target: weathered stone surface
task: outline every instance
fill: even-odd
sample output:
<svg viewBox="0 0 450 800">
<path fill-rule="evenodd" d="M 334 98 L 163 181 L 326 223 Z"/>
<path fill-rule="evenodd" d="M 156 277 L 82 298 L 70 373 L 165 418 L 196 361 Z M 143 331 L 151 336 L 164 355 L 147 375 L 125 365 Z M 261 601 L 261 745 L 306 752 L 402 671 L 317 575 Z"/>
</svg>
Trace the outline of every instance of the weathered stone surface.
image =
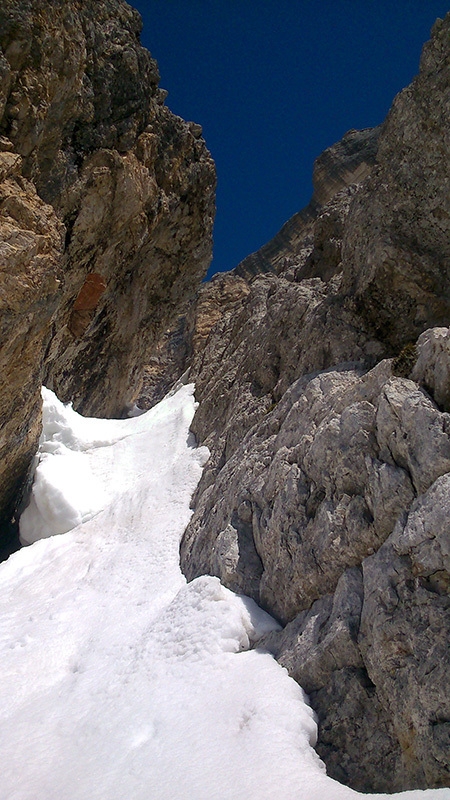
<svg viewBox="0 0 450 800">
<path fill-rule="evenodd" d="M 140 405 L 147 407 L 161 398 L 175 380 L 189 368 L 189 379 L 196 382 L 196 394 L 201 403 L 194 425 L 196 432 L 213 451 L 203 482 L 209 481 L 215 473 L 215 466 L 229 456 L 236 442 L 284 392 L 291 382 L 303 374 L 347 361 L 373 364 L 383 355 L 384 347 L 367 335 L 358 316 L 341 301 L 341 252 L 345 221 L 358 183 L 370 173 L 376 155 L 379 128 L 361 131 L 350 131 L 317 159 L 314 169 L 314 192 L 310 204 L 286 223 L 281 232 L 257 253 L 248 257 L 232 272 L 216 276 L 199 290 L 196 302 L 164 336 L 146 372 Z M 194 342 L 195 331 L 202 329 L 209 335 Z"/>
<path fill-rule="evenodd" d="M 408 776 L 408 783 L 421 787 L 431 785 L 448 786 L 450 781 L 450 655 L 448 645 L 450 633 L 450 475 L 445 474 L 414 502 L 409 511 L 400 518 L 393 533 L 376 554 L 364 562 L 364 596 L 359 643 L 370 678 L 375 683 L 380 701 L 386 709 L 390 709 L 396 737 L 401 746 L 403 773 Z"/>
<path fill-rule="evenodd" d="M 450 416 L 446 413 L 440 413 L 435 404 L 418 389 L 414 383 L 403 379 L 396 378 L 385 385 L 378 405 L 377 416 L 377 437 L 381 458 L 388 463 L 398 464 L 409 472 L 415 489 L 419 494 L 425 492 L 437 477 L 450 471 Z"/>
<path fill-rule="evenodd" d="M 167 331 L 153 351 L 151 358 L 144 369 L 144 378 L 139 403 L 144 408 L 157 403 L 188 368 L 193 369 L 199 376 L 202 372 L 202 366 L 205 362 L 204 350 L 212 330 L 218 324 L 225 326 L 230 322 L 231 318 L 241 311 L 242 305 L 250 290 L 247 282 L 231 273 L 216 274 L 211 281 L 201 286 L 194 303 L 190 303 L 183 313 L 179 317 L 174 328 Z"/>
<path fill-rule="evenodd" d="M 448 591 L 450 436 L 448 409 L 448 328 L 423 332 L 430 324 L 448 325 L 448 114 L 450 15 L 438 25 L 422 59 L 421 74 L 398 98 L 382 131 L 350 132 L 317 161 L 313 202 L 285 225 L 279 236 L 229 274 L 200 289 L 194 308 L 185 303 L 209 256 L 213 169 L 196 125 L 175 118 L 163 105 L 155 64 L 138 43 L 139 20 L 122 1 L 54 3 L 52 21 L 46 22 L 47 3 L 7 1 L 0 14 L 0 111 L 0 173 L 4 180 L 4 224 L 20 278 L 6 302 L 21 298 L 11 317 L 24 342 L 11 358 L 23 357 L 23 414 L 5 440 L 5 455 L 15 437 L 8 475 L 23 474 L 38 432 L 37 388 L 42 372 L 35 355 L 45 351 L 45 378 L 63 396 L 90 413 L 115 414 L 131 401 L 140 363 L 148 363 L 141 401 L 150 404 L 187 370 L 200 402 L 193 431 L 212 453 L 195 498 L 196 508 L 181 547 L 182 565 L 189 579 L 206 571 L 219 576 L 228 587 L 250 594 L 287 625 L 281 633 L 268 637 L 266 644 L 309 693 L 320 722 L 319 750 L 333 776 L 365 791 L 449 785 Z M 37 313 L 31 289 L 29 320 L 20 316 L 34 256 L 44 304 Z M 49 200 L 67 229 L 62 256 L 59 220 L 19 172 L 36 182 L 41 198 Z M 19 396 L 15 385 L 5 388 L 5 415 Z M 22 241 L 30 259 L 22 270 Z M 47 214 L 46 237 L 38 226 Z"/>
<path fill-rule="evenodd" d="M 450 463 L 448 328 L 423 331 L 431 324 L 449 324 L 448 285 L 448 108 L 450 14 L 425 49 L 419 77 L 399 97 L 379 135 L 377 163 L 363 157 L 363 182 L 355 186 L 327 181 L 324 164 L 322 205 L 310 208 L 299 225 L 295 217 L 280 235 L 239 271 L 250 287 L 248 293 L 213 326 L 199 358 L 185 361 L 201 402 L 194 424 L 195 435 L 213 451 L 195 499 L 195 511 L 181 546 L 182 565 L 189 579 L 205 571 L 219 576 L 231 588 L 249 594 L 287 625 L 282 633 L 270 637 L 266 644 L 309 693 L 320 722 L 319 750 L 333 776 L 365 791 L 449 785 L 448 708 L 448 507 Z"/>
<path fill-rule="evenodd" d="M 450 317 L 450 287 L 448 266 L 450 251 L 450 195 L 448 190 L 450 179 L 449 141 L 450 117 L 450 61 L 449 57 L 450 19 L 448 14 L 444 21 L 438 20 L 434 26 L 432 39 L 424 46 L 419 74 L 408 88 L 397 96 L 380 134 L 376 166 L 352 204 L 346 226 L 343 247 L 344 277 L 343 292 L 353 298 L 354 306 L 364 323 L 374 336 L 385 343 L 389 354 L 400 350 L 407 342 L 414 341 L 423 330 L 436 325 L 447 325 Z"/>
<path fill-rule="evenodd" d="M 314 278 L 297 282 L 283 276 L 266 275 L 255 277 L 250 286 L 239 277 L 232 273 L 218 278 L 201 290 L 197 306 L 191 310 L 189 323 L 183 317 L 174 332 L 169 333 L 154 370 L 149 376 L 142 402 L 144 406 L 168 388 L 165 374 L 176 380 L 189 366 L 189 379 L 194 381 L 200 406 L 193 423 L 193 430 L 211 450 L 212 455 L 203 475 L 201 486 L 207 485 L 215 476 L 220 465 L 230 457 L 250 427 L 261 419 L 299 376 L 347 362 L 373 363 L 383 353 L 378 343 L 366 338 L 352 314 L 342 308 L 339 314 L 335 313 L 340 284 L 340 275 L 327 282 Z M 210 334 L 201 348 L 192 344 L 193 331 L 204 327 Z M 209 304 L 224 299 L 219 318 L 214 314 L 214 325 L 209 329 L 211 318 Z M 225 280 L 228 290 L 223 290 Z"/>
<path fill-rule="evenodd" d="M 265 272 L 283 273 L 290 264 L 298 262 L 300 254 L 310 246 L 313 234 L 313 224 L 319 210 L 342 190 L 352 185 L 361 183 L 370 172 L 376 157 L 380 127 L 360 131 L 352 130 L 348 131 L 341 141 L 331 146 L 318 157 L 314 165 L 313 180 L 313 195 L 308 206 L 289 219 L 275 237 L 258 251 L 246 257 L 236 268 L 236 273 L 246 279 Z"/>
<path fill-rule="evenodd" d="M 264 643 L 307 691 L 321 721 L 319 753 L 326 760 L 329 774 L 364 791 L 376 786 L 381 790 L 401 789 L 407 786 L 447 786 L 449 782 L 449 705 L 450 699 L 448 642 L 450 621 L 450 548 L 449 513 L 450 492 L 449 473 L 438 479 L 427 492 L 412 503 L 409 513 L 401 513 L 394 531 L 376 554 L 362 561 L 363 577 L 358 567 L 342 574 L 333 596 L 324 596 L 303 612 L 279 634 L 271 634 Z M 360 749 L 363 740 L 370 758 L 361 762 Z"/>
<path fill-rule="evenodd" d="M 280 633 L 267 636 L 264 644 L 299 683 L 305 688 L 321 722 L 318 752 L 326 762 L 328 774 L 341 782 L 350 783 L 360 791 L 369 791 L 374 786 L 387 791 L 401 788 L 399 777 L 401 758 L 400 746 L 396 741 L 389 710 L 384 708 L 378 699 L 375 688 L 368 675 L 358 645 L 358 638 L 364 591 L 361 568 L 350 568 L 339 579 L 334 595 L 326 595 L 314 603 L 309 611 L 303 612 Z M 370 754 L 369 758 L 361 760 L 361 741 Z"/>
<path fill-rule="evenodd" d="M 120 415 L 135 396 L 148 351 L 196 289 L 209 264 L 214 203 L 214 165 L 195 123 L 186 123 L 163 106 L 165 94 L 157 88 L 159 77 L 156 63 L 139 43 L 140 15 L 122 0 L 92 0 L 46 3 L 41 0 L 4 0 L 0 9 L 0 245 L 2 281 L 0 318 L 3 385 L 0 393 L 2 461 L 0 500 L 0 518 L 9 514 L 12 488 L 25 475 L 39 432 L 39 388 L 43 379 L 63 398 L 89 414 Z"/>
<path fill-rule="evenodd" d="M 211 450 L 212 455 L 203 477 L 203 486 L 213 479 L 218 465 L 228 458 L 247 430 L 277 401 L 292 382 L 302 375 L 348 361 L 372 364 L 383 356 L 384 346 L 368 335 L 356 314 L 342 302 L 341 247 L 346 218 L 357 187 L 354 182 L 367 176 L 374 162 L 379 128 L 359 132 L 351 131 L 337 144 L 320 156 L 315 165 L 315 191 L 308 207 L 288 222 L 289 236 L 283 232 L 264 248 L 247 259 L 232 272 L 217 276 L 199 291 L 196 303 L 167 333 L 146 373 L 145 388 L 139 403 L 145 407 L 161 397 L 173 381 L 189 368 L 189 379 L 195 381 L 200 408 L 194 421 L 194 431 Z M 194 344 L 195 330 L 204 328 L 209 336 Z"/>
<path fill-rule="evenodd" d="M 416 336 L 431 325 L 449 325 L 448 246 L 449 15 L 436 29 L 423 54 L 420 76 L 397 99 L 382 130 L 352 132 L 317 160 L 314 192 L 310 206 L 292 218 L 275 238 L 226 277 L 200 290 L 198 304 L 167 337 L 147 386 L 147 400 L 165 385 L 160 373 L 169 366 L 174 379 L 187 370 L 201 404 L 194 421 L 195 435 L 212 450 L 196 495 L 194 514 L 181 545 L 181 562 L 188 579 L 205 572 L 218 575 L 229 588 L 251 595 L 287 626 L 265 643 L 309 693 L 320 720 L 319 751 L 333 776 L 367 792 L 449 784 L 447 645 L 448 539 L 446 519 L 450 447 L 448 411 L 448 331 L 438 328 Z M 207 335 L 193 348 L 193 332 L 203 327 Z M 222 303 L 222 316 L 215 315 L 217 300 Z"/>
<path fill-rule="evenodd" d="M 33 185 L 20 175 L 21 157 L 8 151 L 0 153 L 0 234 L 0 365 L 2 377 L 2 388 L 0 394 L 0 493 L 2 506 L 9 516 L 18 502 L 19 487 L 36 449 L 40 430 L 40 386 L 43 374 L 42 353 L 49 340 L 51 318 L 60 299 L 62 279 L 60 260 L 63 247 L 63 227 L 57 218 L 53 209 L 39 198 Z"/>
<path fill-rule="evenodd" d="M 325 150 L 315 161 L 313 176 L 313 199 L 318 205 L 323 206 L 327 203 L 345 186 L 362 183 L 371 172 L 377 156 L 379 138 L 381 126 L 360 130 L 349 130 L 341 140 Z"/>
<path fill-rule="evenodd" d="M 447 412 L 450 410 L 450 336 L 448 328 L 435 328 L 424 332 L 417 341 L 417 348 L 416 361 L 411 372 L 412 378 L 426 388 L 438 405 Z"/>
<path fill-rule="evenodd" d="M 85 155 L 99 148 L 116 149 L 124 153 L 133 147 L 138 136 L 148 124 L 159 78 L 156 63 L 139 43 L 141 24 L 140 15 L 122 0 L 103 0 L 99 2 L 54 2 L 51 7 L 41 0 L 5 0 L 0 11 L 0 43 L 6 77 L 4 108 L 0 127 L 12 141 L 16 150 L 24 159 L 24 174 L 34 182 L 40 195 L 55 206 L 63 204 L 64 189 L 74 182 Z"/>
<path fill-rule="evenodd" d="M 283 622 L 287 622 L 321 596 L 333 591 L 343 571 L 374 551 L 391 531 L 401 510 L 415 495 L 407 472 L 395 464 L 381 463 L 376 426 L 380 390 L 390 379 L 390 362 L 384 362 L 362 378 L 356 370 L 331 371 L 296 381 L 273 409 L 268 409 L 263 419 L 246 434 L 222 467 L 214 483 L 198 499 L 194 516 L 182 543 L 182 558 L 189 578 L 202 569 L 222 576 L 217 547 L 224 551 L 224 541 L 231 545 L 233 527 L 235 561 L 245 566 L 246 560 L 239 551 L 239 541 L 251 542 L 261 561 L 260 572 L 253 595 Z M 251 593 L 242 575 L 230 580 L 230 564 L 227 560 L 226 572 L 232 588 Z"/>
<path fill-rule="evenodd" d="M 103 149 L 86 158 L 80 177 L 71 191 L 74 207 L 80 206 L 71 228 L 65 255 L 65 271 L 68 276 L 66 298 L 55 321 L 55 333 L 47 359 L 47 381 L 64 400 L 71 399 L 87 413 L 117 415 L 132 398 L 139 386 L 140 374 L 150 348 L 159 338 L 170 320 L 191 295 L 209 260 L 211 243 L 213 168 L 202 141 L 194 139 L 187 126 L 166 109 L 156 106 L 154 121 L 139 138 L 133 151 L 124 154 Z M 78 298 L 87 277 L 94 274 L 101 276 L 106 288 L 98 297 L 98 303 L 91 309 L 77 309 Z"/>
<path fill-rule="evenodd" d="M 181 549 L 182 564 L 189 579 L 205 571 L 219 576 L 228 587 L 252 596 L 283 623 L 288 623 L 280 634 L 271 635 L 265 643 L 307 691 L 320 719 L 319 751 L 333 776 L 363 790 L 393 791 L 415 786 L 446 785 L 450 778 L 448 758 L 444 757 L 447 711 L 438 716 L 436 698 L 450 696 L 443 674 L 449 653 L 447 641 L 450 537 L 447 528 L 450 463 L 447 456 L 450 440 L 446 415 L 412 381 L 391 376 L 391 361 L 384 361 L 367 373 L 347 368 L 298 379 L 271 410 L 242 437 L 212 483 L 201 488 Z M 389 634 L 388 592 L 394 606 L 399 575 L 412 595 Z M 397 657 L 397 702 L 391 703 L 388 675 L 392 670 L 390 638 Z M 426 582 L 427 606 L 416 591 L 418 574 Z M 406 615 L 411 646 L 402 650 Z M 408 714 L 402 704 L 403 692 L 411 693 Z M 420 733 L 420 746 L 409 744 Z M 424 685 L 424 663 L 430 668 Z M 425 623 L 430 633 L 423 637 Z"/>
<path fill-rule="evenodd" d="M 449 153 L 450 17 L 434 27 L 432 41 L 425 47 L 419 77 L 397 98 L 383 129 L 331 149 L 316 169 L 316 202 L 290 220 L 276 238 L 238 267 L 249 286 L 248 294 L 212 328 L 200 358 L 189 364 L 201 404 L 193 424 L 197 437 L 213 451 L 197 493 L 194 514 L 181 544 L 181 564 L 189 579 L 205 571 L 217 575 L 231 588 L 251 595 L 287 626 L 267 639 L 266 645 L 306 689 L 319 718 L 319 750 L 331 775 L 363 791 L 393 791 L 406 788 L 450 785 L 448 646 L 450 448 L 449 405 L 449 328 L 438 327 L 449 325 Z M 353 171 L 344 167 L 346 146 L 353 143 L 360 145 Z"/>
</svg>

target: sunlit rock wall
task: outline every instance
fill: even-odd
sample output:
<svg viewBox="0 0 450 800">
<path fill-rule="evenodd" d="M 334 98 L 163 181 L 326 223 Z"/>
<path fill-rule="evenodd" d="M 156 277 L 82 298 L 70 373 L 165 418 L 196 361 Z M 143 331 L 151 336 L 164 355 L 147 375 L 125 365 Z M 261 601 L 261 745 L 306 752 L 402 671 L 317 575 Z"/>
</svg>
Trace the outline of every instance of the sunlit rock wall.
<svg viewBox="0 0 450 800">
<path fill-rule="evenodd" d="M 181 547 L 182 566 L 189 579 L 203 572 L 218 575 L 228 587 L 252 596 L 287 626 L 282 633 L 268 638 L 266 644 L 305 688 L 319 717 L 319 751 L 333 776 L 365 792 L 450 785 L 449 582 L 450 431 L 449 412 L 450 325 L 448 254 L 450 130 L 450 15 L 436 26 L 422 56 L 420 75 L 396 100 L 381 131 L 349 134 L 318 161 L 319 189 L 315 203 L 288 222 L 279 237 L 225 278 L 218 278 L 201 292 L 196 323 L 187 325 L 188 378 L 195 379 L 200 407 L 192 425 L 199 440 L 213 452 L 197 490 L 194 513 Z M 191 334 L 201 323 L 205 297 L 220 297 L 222 281 L 247 287 L 224 308 L 198 353 Z M 358 143 L 358 162 L 345 167 L 349 143 Z"/>
<path fill-rule="evenodd" d="M 201 137 L 201 127 L 174 116 L 164 104 L 165 93 L 159 89 L 157 64 L 139 43 L 140 15 L 122 0 L 89 0 L 48 3 L 41 0 L 4 0 L 0 10 L 0 148 L 2 188 L 0 211 L 2 291 L 0 356 L 4 378 L 0 394 L 1 422 L 0 513 L 8 514 L 12 490 L 23 477 L 36 446 L 39 429 L 39 386 L 43 379 L 65 401 L 72 400 L 76 408 L 93 415 L 120 415 L 138 390 L 141 369 L 151 348 L 205 274 L 210 261 L 215 179 L 214 165 Z"/>
</svg>

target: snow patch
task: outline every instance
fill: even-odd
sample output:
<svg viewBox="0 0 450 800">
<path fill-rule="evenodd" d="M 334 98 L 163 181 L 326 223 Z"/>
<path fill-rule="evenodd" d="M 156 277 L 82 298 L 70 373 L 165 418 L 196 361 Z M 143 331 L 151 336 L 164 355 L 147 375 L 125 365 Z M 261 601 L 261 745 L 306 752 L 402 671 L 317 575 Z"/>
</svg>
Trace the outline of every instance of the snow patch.
<svg viewBox="0 0 450 800">
<path fill-rule="evenodd" d="M 203 576 L 187 585 L 179 567 L 179 541 L 191 515 L 190 502 L 208 453 L 194 446 L 188 430 L 196 407 L 192 386 L 184 386 L 149 412 L 127 420 L 84 419 L 45 389 L 43 433 L 31 502 L 21 519 L 21 538 L 35 544 L 16 553 L 0 567 L 0 639 L 2 675 L 0 686 L 1 800 L 125 800 L 347 800 L 363 796 L 329 779 L 313 747 L 318 729 L 302 690 L 268 653 L 250 647 L 278 625 L 251 600 L 232 594 L 215 577 Z M 450 789 L 394 794 L 404 800 L 450 800 Z"/>
</svg>

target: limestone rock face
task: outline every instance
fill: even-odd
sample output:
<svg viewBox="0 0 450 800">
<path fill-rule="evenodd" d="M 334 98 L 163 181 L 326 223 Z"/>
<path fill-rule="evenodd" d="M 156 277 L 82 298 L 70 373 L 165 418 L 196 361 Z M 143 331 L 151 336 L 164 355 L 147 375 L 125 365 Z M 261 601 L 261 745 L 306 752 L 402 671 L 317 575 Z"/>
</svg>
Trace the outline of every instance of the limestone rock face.
<svg viewBox="0 0 450 800">
<path fill-rule="evenodd" d="M 415 363 L 412 369 L 411 377 L 426 387 L 438 405 L 445 411 L 450 411 L 450 340 L 448 328 L 434 328 L 426 331 L 419 338 L 417 342 Z"/>
<path fill-rule="evenodd" d="M 397 96 L 380 135 L 376 167 L 353 203 L 350 211 L 343 243 L 344 292 L 352 296 L 356 309 L 372 334 L 383 341 L 394 352 L 415 339 L 424 329 L 437 325 L 448 325 L 450 309 L 449 239 L 450 223 L 450 200 L 448 188 L 450 179 L 449 148 L 450 99 L 448 89 L 450 82 L 449 38 L 450 20 L 448 14 L 444 21 L 438 20 L 434 26 L 432 39 L 424 46 L 419 74 L 409 87 Z"/>
<path fill-rule="evenodd" d="M 305 240 L 297 243 L 296 258 L 288 259 L 279 275 L 264 271 L 249 281 L 236 271 L 216 276 L 198 292 L 196 303 L 166 335 L 152 369 L 147 371 L 145 389 L 140 402 L 144 407 L 161 396 L 169 384 L 167 376 L 173 381 L 189 368 L 189 379 L 195 382 L 200 406 L 193 421 L 193 430 L 211 450 L 211 457 L 203 474 L 200 488 L 215 478 L 218 466 L 226 461 L 251 425 L 260 420 L 299 376 L 345 362 L 373 364 L 384 355 L 383 344 L 369 336 L 352 308 L 341 302 L 342 273 L 340 269 L 343 227 L 356 186 L 343 188 L 311 218 Z M 207 331 L 208 335 L 195 342 L 195 330 Z"/>
<path fill-rule="evenodd" d="M 148 361 L 148 351 L 192 294 L 206 271 L 210 261 L 215 179 L 214 165 L 201 137 L 200 127 L 177 118 L 165 106 L 156 63 L 139 43 L 140 15 L 122 0 L 90 0 L 47 3 L 40 0 L 5 0 L 0 9 L 0 176 L 2 183 L 0 230 L 2 258 L 1 360 L 11 380 L 3 382 L 0 399 L 3 447 L 9 454 L 6 470 L 10 476 L 22 477 L 34 450 L 39 428 L 39 385 L 43 379 L 65 401 L 73 401 L 76 408 L 93 415 L 120 415 L 138 391 L 141 367 Z M 1 483 L 0 516 L 9 506 Z"/>
<path fill-rule="evenodd" d="M 340 191 L 348 186 L 359 183 L 370 173 L 376 157 L 380 127 L 360 131 L 354 130 L 348 131 L 341 141 L 324 151 L 315 161 L 313 175 L 313 195 L 307 207 L 288 220 L 275 237 L 258 251 L 246 257 L 236 268 L 236 273 L 248 279 L 260 273 L 283 271 L 291 261 L 298 261 L 299 251 L 306 246 L 312 234 L 312 225 L 320 208 L 325 205 Z"/>
<path fill-rule="evenodd" d="M 202 297 L 218 295 L 221 277 L 200 292 L 196 319 L 180 335 L 185 344 L 181 367 L 195 383 L 200 406 L 193 425 L 197 438 L 212 450 L 195 498 L 195 509 L 181 546 L 181 563 L 188 579 L 205 572 L 216 575 L 230 588 L 252 596 L 285 625 L 283 632 L 268 636 L 266 645 L 307 691 L 320 720 L 318 749 L 331 775 L 365 792 L 450 785 L 449 740 L 449 533 L 447 521 L 450 466 L 448 261 L 448 212 L 450 15 L 434 27 L 432 40 L 425 48 L 419 76 L 396 100 L 387 121 L 378 132 L 351 133 L 318 161 L 315 196 L 309 207 L 287 223 L 280 235 L 226 277 L 227 285 L 244 280 L 247 289 L 229 303 L 224 295 L 222 314 L 193 356 L 191 331 L 202 326 Z"/>
<path fill-rule="evenodd" d="M 203 143 L 193 138 L 188 126 L 163 107 L 156 105 L 154 122 L 140 135 L 133 151 L 124 154 L 109 150 L 100 150 L 87 157 L 79 179 L 71 191 L 72 203 L 79 211 L 72 225 L 65 252 L 65 269 L 70 289 L 55 321 L 55 332 L 47 360 L 47 381 L 65 401 L 70 398 L 87 413 L 117 415 L 131 399 L 139 384 L 140 373 L 150 348 L 158 339 L 173 317 L 194 291 L 210 259 L 214 170 Z M 104 287 L 97 295 L 97 302 L 83 309 L 82 291 L 95 274 Z"/>
<path fill-rule="evenodd" d="M 166 393 L 187 369 L 195 371 L 195 376 L 202 376 L 202 365 L 208 365 L 209 360 L 205 356 L 204 351 L 212 331 L 220 322 L 220 327 L 226 329 L 232 317 L 240 311 L 244 300 L 250 292 L 247 282 L 232 273 L 218 274 L 213 280 L 203 285 L 198 292 L 195 302 L 188 304 L 173 328 L 167 330 L 152 353 L 151 359 L 144 369 L 143 384 L 138 404 L 143 408 L 147 408 L 160 401 Z"/>
<path fill-rule="evenodd" d="M 449 785 L 447 706 L 450 698 L 448 637 L 450 621 L 449 574 L 450 532 L 447 525 L 450 465 L 450 419 L 414 381 L 392 376 L 391 361 L 384 361 L 364 374 L 356 366 L 307 376 L 294 382 L 265 417 L 244 434 L 213 482 L 201 491 L 181 548 L 184 570 L 189 579 L 203 572 L 216 575 L 230 588 L 253 597 L 287 626 L 281 634 L 271 635 L 266 644 L 308 693 L 320 720 L 319 750 L 331 775 L 361 790 L 391 791 L 414 786 Z"/>
<path fill-rule="evenodd" d="M 436 25 L 422 58 L 420 75 L 397 99 L 382 129 L 350 132 L 316 161 L 312 203 L 288 222 L 271 242 L 231 272 L 198 289 L 195 305 L 188 306 L 194 284 L 206 270 L 210 247 L 214 169 L 197 127 L 173 116 L 164 105 L 155 63 L 139 44 L 139 17 L 121 0 L 54 2 L 46 2 L 6 0 L 0 12 L 0 246 L 5 254 L 1 357 L 7 377 L 0 396 L 2 451 L 6 466 L 0 505 L 10 507 L 16 482 L 24 476 L 39 432 L 38 387 L 42 377 L 64 398 L 90 414 L 117 414 L 136 397 L 139 368 L 146 365 L 140 404 L 151 405 L 178 379 L 194 380 L 200 405 L 193 424 L 194 435 L 212 451 L 194 500 L 195 509 L 181 546 L 182 567 L 189 579 L 206 572 L 219 576 L 226 586 L 255 598 L 284 624 L 284 630 L 267 636 L 265 644 L 308 692 L 321 724 L 318 749 L 331 775 L 365 792 L 450 785 L 449 744 L 449 635 L 450 318 L 448 276 L 448 212 L 450 15 Z"/>
<path fill-rule="evenodd" d="M 136 385 L 137 374 L 148 346 L 155 342 L 180 303 L 204 274 L 210 255 L 210 239 L 213 211 L 214 166 L 196 129 L 174 116 L 163 104 L 164 95 L 157 87 L 159 77 L 155 61 L 139 43 L 140 16 L 122 0 L 57 3 L 50 8 L 39 0 L 26 3 L 6 0 L 0 13 L 0 26 L 7 91 L 0 129 L 12 140 L 15 151 L 23 157 L 23 174 L 33 181 L 41 197 L 52 204 L 67 228 L 62 267 L 65 277 L 63 298 L 54 321 L 53 336 L 46 367 L 46 379 L 63 400 L 70 400 L 89 414 L 120 414 Z M 81 307 L 80 293 L 95 274 L 104 287 L 87 309 Z"/>
<path fill-rule="evenodd" d="M 139 45 L 140 18 L 137 12 L 120 0 L 108 0 L 100 2 L 55 2 L 51 8 L 41 0 L 5 0 L 0 13 L 0 30 L 5 92 L 2 109 L 2 129 L 8 132 L 17 150 L 25 159 L 24 173 L 34 182 L 40 195 L 53 204 L 59 205 L 64 188 L 72 184 L 85 154 L 100 148 L 117 149 L 124 153 L 131 148 L 149 120 L 152 101 L 157 91 L 158 73 L 156 64 L 147 51 Z"/>
<path fill-rule="evenodd" d="M 348 361 L 372 364 L 383 356 L 386 347 L 367 332 L 355 310 L 342 300 L 342 243 L 347 216 L 358 185 L 352 182 L 367 176 L 374 161 L 379 133 L 377 128 L 359 132 L 351 131 L 318 158 L 314 170 L 314 195 L 308 207 L 292 218 L 269 244 L 245 260 L 232 272 L 216 276 L 198 291 L 196 302 L 165 335 L 147 371 L 140 403 L 145 407 L 161 398 L 170 385 L 189 367 L 189 379 L 196 382 L 196 395 L 201 404 L 194 420 L 194 431 L 213 452 L 200 485 L 213 480 L 217 465 L 224 462 L 245 433 L 300 375 Z M 205 341 L 194 342 L 195 330 L 204 328 L 209 332 Z M 220 310 L 211 315 L 211 306 Z"/>
<path fill-rule="evenodd" d="M 450 705 L 450 660 L 448 646 L 450 631 L 450 531 L 449 522 L 450 500 L 450 474 L 438 477 L 424 494 L 419 495 L 408 511 L 400 517 L 391 536 L 375 555 L 363 563 L 364 595 L 359 641 L 360 648 L 370 676 L 383 706 L 391 709 L 396 735 L 401 747 L 403 770 L 416 785 L 449 785 Z"/>
<path fill-rule="evenodd" d="M 0 398 L 0 480 L 2 505 L 8 515 L 12 511 L 21 483 L 30 463 L 30 456 L 36 451 L 40 430 L 40 387 L 43 376 L 42 355 L 50 339 L 50 322 L 61 297 L 61 290 L 63 278 L 60 265 L 63 248 L 63 227 L 52 208 L 41 200 L 32 184 L 21 176 L 21 157 L 13 152 L 11 143 L 4 139 L 0 141 L 0 147 L 5 148 L 0 154 L 0 277 L 0 360 L 2 379 Z"/>
</svg>

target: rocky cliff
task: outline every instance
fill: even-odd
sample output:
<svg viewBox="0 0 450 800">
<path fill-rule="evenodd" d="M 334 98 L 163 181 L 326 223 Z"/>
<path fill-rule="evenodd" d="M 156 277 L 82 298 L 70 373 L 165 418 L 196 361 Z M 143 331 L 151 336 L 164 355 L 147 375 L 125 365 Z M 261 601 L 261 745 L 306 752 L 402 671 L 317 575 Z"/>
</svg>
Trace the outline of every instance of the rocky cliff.
<svg viewBox="0 0 450 800">
<path fill-rule="evenodd" d="M 430 42 L 424 47 L 419 76 L 397 98 L 381 129 L 351 133 L 320 157 L 315 168 L 315 191 L 309 207 L 291 219 L 271 242 L 229 274 L 218 276 L 200 291 L 196 306 L 185 313 L 160 345 L 147 372 L 143 399 L 152 402 L 186 369 L 201 403 L 194 420 L 194 432 L 212 451 L 195 499 L 195 510 L 181 547 L 182 566 L 189 579 L 206 572 L 220 577 L 227 587 L 252 596 L 284 624 L 283 632 L 268 637 L 265 644 L 307 691 L 320 720 L 319 750 L 331 775 L 363 791 L 392 791 L 405 788 L 450 785 L 450 671 L 448 644 L 450 629 L 450 415 L 450 311 L 449 240 L 450 16 L 436 23 Z"/>
<path fill-rule="evenodd" d="M 148 359 L 148 352 L 203 277 L 210 261 L 215 179 L 214 166 L 203 141 L 200 127 L 174 116 L 164 104 L 165 93 L 159 89 L 157 64 L 139 43 L 140 15 L 122 0 L 55 0 L 4 0 L 0 10 L 0 266 L 2 274 L 0 318 L 1 329 L 0 358 L 3 379 L 0 394 L 0 518 L 9 518 L 38 441 L 40 426 L 40 386 L 43 381 L 67 401 L 91 415 L 120 415 L 136 394 L 141 367 Z"/>
<path fill-rule="evenodd" d="M 1 271 L 0 512 L 4 521 L 16 510 L 39 435 L 41 380 L 88 414 L 120 415 L 137 394 L 141 368 L 146 372 L 140 401 L 150 406 L 184 375 L 195 381 L 199 404 L 193 432 L 212 452 L 195 497 L 195 510 L 181 546 L 182 565 L 188 579 L 205 572 L 219 576 L 226 586 L 253 597 L 280 620 L 284 629 L 263 642 L 307 691 L 320 722 L 319 752 L 332 776 L 365 791 L 450 785 L 449 587 L 450 583 L 450 311 L 449 242 L 450 16 L 437 23 L 423 53 L 419 76 L 397 99 L 381 128 L 351 132 L 317 159 L 313 199 L 262 250 L 198 290 L 195 304 L 188 301 L 209 263 L 215 170 L 197 126 L 174 117 L 164 104 L 155 63 L 139 43 L 140 18 L 123 0 L 5 1 L 0 11 L 0 267 Z"/>
</svg>

